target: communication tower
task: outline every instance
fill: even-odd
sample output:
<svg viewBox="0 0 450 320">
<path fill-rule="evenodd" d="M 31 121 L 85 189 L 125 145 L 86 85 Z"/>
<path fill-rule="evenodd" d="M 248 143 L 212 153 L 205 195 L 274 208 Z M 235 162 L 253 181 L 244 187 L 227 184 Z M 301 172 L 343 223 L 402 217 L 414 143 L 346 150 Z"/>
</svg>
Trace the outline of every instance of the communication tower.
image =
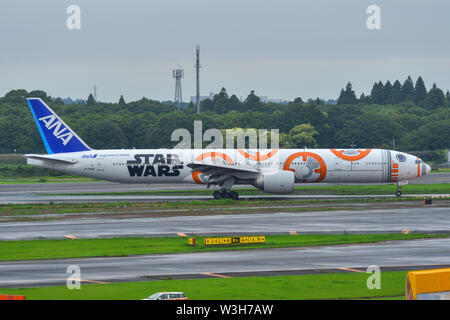
<svg viewBox="0 0 450 320">
<path fill-rule="evenodd" d="M 184 77 L 184 70 L 179 66 L 177 69 L 173 70 L 173 78 L 175 78 L 175 97 L 174 101 L 178 109 L 181 109 L 182 100 L 182 96 L 181 79 L 182 78 Z"/>
</svg>

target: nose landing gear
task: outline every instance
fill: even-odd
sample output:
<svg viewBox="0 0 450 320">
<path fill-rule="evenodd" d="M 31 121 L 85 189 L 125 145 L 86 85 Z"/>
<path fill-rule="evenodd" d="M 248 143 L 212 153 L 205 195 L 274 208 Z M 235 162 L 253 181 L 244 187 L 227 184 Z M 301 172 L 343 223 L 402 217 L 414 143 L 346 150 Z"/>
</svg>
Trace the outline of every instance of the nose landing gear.
<svg viewBox="0 0 450 320">
<path fill-rule="evenodd" d="M 397 189 L 395 193 L 395 194 L 397 197 L 401 197 L 402 195 L 402 189 L 401 191 L 402 185 L 408 184 L 408 181 L 406 180 L 404 181 L 398 181 L 397 184 Z"/>
</svg>

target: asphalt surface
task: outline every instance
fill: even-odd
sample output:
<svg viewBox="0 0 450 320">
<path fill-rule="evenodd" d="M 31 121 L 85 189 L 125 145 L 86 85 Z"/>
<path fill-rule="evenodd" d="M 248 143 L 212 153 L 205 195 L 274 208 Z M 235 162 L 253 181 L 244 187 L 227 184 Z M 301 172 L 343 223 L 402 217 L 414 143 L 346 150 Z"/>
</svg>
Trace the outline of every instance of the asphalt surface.
<svg viewBox="0 0 450 320">
<path fill-rule="evenodd" d="M 24 184 L 0 184 L 0 204 L 10 204 L 55 203 L 73 203 L 96 202 L 116 202 L 120 201 L 137 202 L 183 201 L 202 200 L 212 200 L 212 190 L 210 195 L 197 196 L 185 195 L 81 195 L 84 193 L 107 193 L 128 192 L 151 191 L 172 191 L 195 190 L 206 190 L 205 186 L 189 184 L 124 184 L 102 181 L 95 181 L 91 182 L 40 183 Z M 381 198 L 395 198 L 395 195 L 380 195 L 370 196 L 356 195 L 352 196 L 304 195 L 275 195 L 266 194 L 262 195 L 241 195 L 240 199 L 270 199 L 274 200 L 311 199 L 336 199 Z M 413 184 L 450 183 L 450 173 L 438 173 L 424 176 L 409 183 Z M 328 186 L 337 184 L 317 183 L 310 186 Z M 252 188 L 252 186 L 236 186 L 235 189 L 246 188 Z M 296 184 L 296 186 L 306 186 L 303 184 Z M 351 184 L 339 184 L 342 185 L 353 185 Z"/>
<path fill-rule="evenodd" d="M 427 206 L 425 207 L 401 209 L 392 208 L 379 210 L 359 209 L 348 211 L 284 212 L 265 214 L 210 215 L 204 216 L 186 216 L 155 218 L 122 218 L 118 219 L 98 218 L 87 218 L 68 220 L 29 222 L 6 222 L 0 223 L 0 240 L 47 239 L 54 239 L 63 238 L 68 235 L 80 238 L 89 238 L 131 236 L 175 236 L 179 233 L 203 235 L 216 234 L 255 234 L 288 233 L 292 231 L 300 233 L 399 233 L 405 230 L 412 232 L 435 233 L 450 233 L 450 207 L 441 207 Z"/>
<path fill-rule="evenodd" d="M 178 195 L 170 196 L 156 196 L 152 195 L 146 196 L 122 195 L 95 196 L 81 195 L 47 196 L 37 195 L 29 195 L 27 196 L 14 196 L 0 197 L 0 204 L 34 204 L 65 203 L 105 203 L 128 202 L 148 202 L 146 203 L 159 202 L 188 201 L 193 201 L 198 200 L 202 201 L 213 200 L 212 195 L 198 196 L 182 196 Z M 240 195 L 238 199 L 245 200 L 271 200 L 275 201 L 292 200 L 341 200 L 364 199 L 395 199 L 396 195 L 267 195 Z M 407 197 L 413 197 L 422 198 L 429 194 L 408 194 Z M 450 197 L 450 194 L 440 194 L 438 195 L 433 195 L 433 197 Z"/>
<path fill-rule="evenodd" d="M 225 274 L 257 275 L 286 274 L 311 270 L 335 270 L 339 268 L 364 269 L 371 265 L 393 268 L 397 267 L 413 269 L 418 266 L 450 265 L 450 239 L 426 239 L 427 240 L 396 241 L 363 245 L 351 245 L 299 248 L 289 248 L 150 255 L 110 258 L 65 259 L 7 262 L 0 262 L 0 287 L 18 287 L 65 284 L 68 276 L 66 270 L 69 265 L 80 266 L 83 283 L 119 281 L 149 280 L 167 277 L 207 277 Z M 83 238 L 130 236 L 173 236 L 178 233 L 193 234 L 219 234 L 224 233 L 263 234 L 295 232 L 300 233 L 370 233 L 403 232 L 450 233 L 450 211 L 448 207 L 431 206 L 411 208 L 370 209 L 370 205 L 360 204 L 362 208 L 346 211 L 286 212 L 259 214 L 188 216 L 157 218 L 124 218 L 120 219 L 84 217 L 78 219 L 32 222 L 0 222 L 0 240 L 52 238 L 62 238 L 68 235 Z M 59 183 L 0 185 L 0 203 L 10 203 L 13 198 L 19 203 L 59 201 L 64 202 L 70 200 L 75 202 L 100 201 L 98 196 L 67 195 L 57 199 L 52 193 L 75 193 L 202 189 L 201 185 L 126 185 L 101 181 L 85 183 Z M 450 173 L 429 175 L 411 183 L 437 183 L 450 182 Z M 118 201 L 123 200 L 118 196 L 109 196 L 101 201 Z M 142 201 L 141 197 L 136 196 L 125 201 Z M 171 200 L 171 197 L 162 196 L 157 199 Z M 294 196 L 294 198 L 314 198 L 310 196 Z M 187 196 L 187 200 L 203 198 Z"/>
<path fill-rule="evenodd" d="M 61 194 L 68 193 L 72 194 L 79 193 L 94 193 L 117 192 L 147 191 L 191 190 L 202 190 L 207 188 L 205 186 L 190 184 L 125 184 L 103 181 L 93 181 L 91 182 L 75 182 L 53 183 L 35 183 L 13 184 L 0 184 L 0 196 L 17 195 L 50 194 Z M 437 173 L 427 175 L 415 180 L 410 181 L 411 184 L 450 183 L 450 173 Z M 353 185 L 351 184 L 338 184 L 314 183 L 309 186 Z M 237 186 L 234 188 L 254 188 L 249 185 L 247 186 Z M 305 186 L 305 184 L 296 184 L 296 186 Z"/>
<path fill-rule="evenodd" d="M 237 273 L 268 272 L 275 270 L 286 272 L 298 270 L 345 268 L 366 268 L 371 265 L 382 267 L 450 264 L 450 239 L 430 239 L 426 240 L 401 241 L 366 245 L 333 246 L 302 248 L 247 250 L 240 250 L 213 252 L 169 254 L 138 256 L 114 258 L 97 258 L 46 260 L 14 262 L 0 262 L 0 287 L 9 287 L 65 284 L 69 275 L 66 273 L 68 266 L 73 265 L 79 266 L 81 273 L 82 284 L 92 282 L 151 280 L 151 277 L 193 274 L 220 275 L 226 273 Z"/>
</svg>

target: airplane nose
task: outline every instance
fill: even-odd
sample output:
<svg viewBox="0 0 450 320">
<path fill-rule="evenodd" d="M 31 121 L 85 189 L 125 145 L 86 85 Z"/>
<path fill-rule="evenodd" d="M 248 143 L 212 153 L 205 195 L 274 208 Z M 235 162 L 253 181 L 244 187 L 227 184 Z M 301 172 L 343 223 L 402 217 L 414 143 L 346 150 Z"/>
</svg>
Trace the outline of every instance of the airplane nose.
<svg viewBox="0 0 450 320">
<path fill-rule="evenodd" d="M 431 171 L 431 167 L 427 164 L 425 164 L 426 171 L 425 174 L 429 174 Z"/>
</svg>

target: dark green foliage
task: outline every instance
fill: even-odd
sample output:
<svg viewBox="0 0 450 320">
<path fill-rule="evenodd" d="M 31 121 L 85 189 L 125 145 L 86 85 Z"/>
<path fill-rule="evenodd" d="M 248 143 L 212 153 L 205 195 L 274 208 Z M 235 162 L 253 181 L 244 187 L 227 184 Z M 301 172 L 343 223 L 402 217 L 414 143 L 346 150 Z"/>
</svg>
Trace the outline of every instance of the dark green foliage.
<svg viewBox="0 0 450 320">
<path fill-rule="evenodd" d="M 383 104 L 385 99 L 384 86 L 382 82 L 380 80 L 378 83 L 374 83 L 371 93 L 371 99 L 372 103 L 377 104 Z"/>
<path fill-rule="evenodd" d="M 361 93 L 360 97 L 359 102 L 364 104 L 366 101 L 366 97 L 364 93 Z"/>
<path fill-rule="evenodd" d="M 242 105 L 237 96 L 233 94 L 230 98 L 228 103 L 230 111 L 231 110 L 242 110 Z"/>
<path fill-rule="evenodd" d="M 86 105 L 89 106 L 91 106 L 95 104 L 95 100 L 92 94 L 89 94 Z"/>
<path fill-rule="evenodd" d="M 186 110 L 186 112 L 191 114 L 196 112 L 196 107 L 193 103 L 192 100 L 188 105 L 188 106 Z"/>
<path fill-rule="evenodd" d="M 344 91 L 342 88 L 340 95 L 338 99 L 337 104 L 354 104 L 358 103 L 358 100 L 352 88 L 352 84 L 349 82 L 348 82 Z"/>
<path fill-rule="evenodd" d="M 220 114 L 227 113 L 229 110 L 229 102 L 228 95 L 225 88 L 222 88 L 220 92 L 220 93 L 215 95 L 213 101 L 213 111 Z"/>
<path fill-rule="evenodd" d="M 50 97 L 47 96 L 46 92 L 45 92 L 41 90 L 33 90 L 35 91 L 30 91 L 27 96 L 27 97 L 34 98 L 40 98 L 46 102 L 49 103 L 50 101 Z"/>
<path fill-rule="evenodd" d="M 129 145 L 124 133 L 120 128 L 118 124 L 113 121 L 107 121 L 100 115 L 88 115 L 85 119 L 85 124 L 79 131 L 80 136 L 87 141 L 96 141 L 91 147 L 98 149 L 119 149 L 123 147 Z"/>
<path fill-rule="evenodd" d="M 298 104 L 302 104 L 303 102 L 302 98 L 300 97 L 296 97 L 298 98 L 295 98 L 293 102 Z"/>
<path fill-rule="evenodd" d="M 416 82 L 416 83 L 413 96 L 413 100 L 416 105 L 423 105 L 424 102 L 427 96 L 427 92 L 423 79 L 420 77 L 419 77 Z"/>
<path fill-rule="evenodd" d="M 254 91 L 251 91 L 251 92 L 246 99 L 244 103 L 246 111 L 247 110 L 259 110 L 261 107 L 261 102 L 259 97 L 255 95 Z"/>
<path fill-rule="evenodd" d="M 202 112 L 213 111 L 214 107 L 213 101 L 210 99 L 206 99 L 200 102 L 200 112 Z"/>
<path fill-rule="evenodd" d="M 42 91 L 12 90 L 0 99 L 0 153 L 30 153 L 45 153 L 45 149 L 31 113 L 25 99 L 32 95 L 46 100 L 55 111 L 91 148 L 171 148 L 179 141 L 171 141 L 171 132 L 178 128 L 185 128 L 193 134 L 193 120 L 203 120 L 203 131 L 212 128 L 224 129 L 231 128 L 279 129 L 280 133 L 288 134 L 295 126 L 309 123 L 317 133 L 314 138 L 320 148 L 338 147 L 377 148 L 392 148 L 392 139 L 396 139 L 396 148 L 400 150 L 436 150 L 449 148 L 450 135 L 450 94 L 445 95 L 435 84 L 428 93 L 422 105 L 416 105 L 412 100 L 404 101 L 400 96 L 406 92 L 397 80 L 391 87 L 389 81 L 384 84 L 380 81 L 375 84 L 371 96 L 362 94 L 358 101 L 349 82 L 342 95 L 349 103 L 336 105 L 326 104 L 320 98 L 306 103 L 300 97 L 286 104 L 263 103 L 257 95 L 252 91 L 243 103 L 234 95 L 229 95 L 224 88 L 211 100 L 207 99 L 200 103 L 201 113 L 197 116 L 195 106 L 191 102 L 185 110 L 175 112 L 173 106 L 145 98 L 127 103 L 121 98 L 118 103 L 105 103 L 90 101 L 90 105 L 80 104 L 64 105 L 61 99 L 53 99 Z M 406 80 L 406 87 L 410 86 L 412 81 Z"/>
<path fill-rule="evenodd" d="M 410 76 L 408 76 L 408 77 L 405 81 L 402 87 L 401 93 L 402 97 L 402 101 L 411 101 L 413 100 L 414 92 L 414 85 L 412 80 Z"/>
<path fill-rule="evenodd" d="M 425 101 L 424 100 L 425 106 L 426 108 L 431 109 L 435 109 L 439 107 L 442 107 L 446 105 L 446 98 L 442 90 L 438 88 L 436 84 L 434 83 L 432 88 L 427 95 Z"/>
<path fill-rule="evenodd" d="M 393 87 L 389 80 L 388 80 L 384 86 L 383 95 L 383 104 L 387 104 L 391 103 L 392 99 L 393 89 Z"/>
<path fill-rule="evenodd" d="M 448 118 L 447 119 L 429 122 L 418 128 L 418 130 L 413 134 L 413 138 L 417 146 L 426 146 L 430 150 L 434 150 L 448 147 L 450 139 L 450 122 Z"/>
<path fill-rule="evenodd" d="M 371 104 L 387 105 L 390 104 L 397 104 L 411 101 L 414 102 L 414 106 L 419 106 L 428 109 L 435 109 L 441 107 L 450 105 L 450 94 L 448 90 L 446 95 L 434 84 L 432 89 L 428 92 L 427 91 L 423 79 L 419 76 L 414 87 L 413 81 L 409 75 L 402 86 L 397 79 L 392 86 L 389 80 L 384 84 L 381 81 L 374 83 L 371 91 L 371 95 L 367 96 L 363 93 L 360 95 L 359 103 L 364 105 Z M 342 103 L 338 100 L 338 104 L 354 104 L 355 103 L 345 99 L 348 90 L 344 91 L 342 88 L 340 95 L 340 100 L 348 102 Z"/>
<path fill-rule="evenodd" d="M 397 79 L 394 83 L 393 87 L 392 85 L 391 103 L 394 104 L 400 103 L 402 100 L 402 86 L 398 80 Z"/>
<path fill-rule="evenodd" d="M 126 103 L 123 97 L 123 95 L 121 95 L 119 99 L 119 102 L 118 103 L 120 107 L 122 107 L 126 106 Z"/>
</svg>

